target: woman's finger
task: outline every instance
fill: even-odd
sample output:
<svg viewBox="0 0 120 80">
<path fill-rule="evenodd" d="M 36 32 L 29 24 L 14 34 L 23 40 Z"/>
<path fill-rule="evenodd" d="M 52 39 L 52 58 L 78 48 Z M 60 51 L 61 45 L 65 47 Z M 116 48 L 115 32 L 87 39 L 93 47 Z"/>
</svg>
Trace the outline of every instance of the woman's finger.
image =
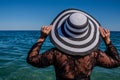
<svg viewBox="0 0 120 80">
<path fill-rule="evenodd" d="M 41 29 L 42 31 L 44 28 L 44 26 L 42 26 Z"/>
<path fill-rule="evenodd" d="M 107 29 L 107 33 L 110 33 L 109 29 Z"/>
<path fill-rule="evenodd" d="M 107 32 L 106 29 L 103 28 L 103 33 L 106 37 Z"/>
<path fill-rule="evenodd" d="M 100 30 L 101 36 L 104 37 L 105 37 L 105 33 L 103 28 L 101 26 Z"/>
<path fill-rule="evenodd" d="M 107 29 L 104 29 L 104 32 L 107 33 Z"/>
</svg>

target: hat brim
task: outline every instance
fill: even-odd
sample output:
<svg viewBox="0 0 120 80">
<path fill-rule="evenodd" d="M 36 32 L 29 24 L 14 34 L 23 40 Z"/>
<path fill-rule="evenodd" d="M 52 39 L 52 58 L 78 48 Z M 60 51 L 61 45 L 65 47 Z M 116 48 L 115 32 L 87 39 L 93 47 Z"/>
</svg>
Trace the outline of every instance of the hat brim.
<svg viewBox="0 0 120 80">
<path fill-rule="evenodd" d="M 67 54 L 74 55 L 79 55 L 83 56 L 92 53 L 90 52 L 97 49 L 100 42 L 100 38 L 99 27 L 100 25 L 97 20 L 87 13 L 83 12 L 83 11 L 75 9 L 68 9 L 63 11 L 53 20 L 52 25 L 53 25 L 50 35 L 50 39 L 51 41 L 55 46 L 56 47 L 60 50 Z M 67 31 L 69 29 L 66 29 L 65 24 L 64 26 L 65 21 L 72 13 L 76 13 L 77 12 L 84 14 L 88 19 L 89 25 L 88 24 L 89 28 L 86 32 L 85 34 L 80 34 L 82 35 L 77 36 L 73 34 L 69 33 L 69 31 Z M 71 35 L 64 34 L 67 32 Z M 73 38 L 69 37 L 71 36 L 75 38 Z"/>
</svg>

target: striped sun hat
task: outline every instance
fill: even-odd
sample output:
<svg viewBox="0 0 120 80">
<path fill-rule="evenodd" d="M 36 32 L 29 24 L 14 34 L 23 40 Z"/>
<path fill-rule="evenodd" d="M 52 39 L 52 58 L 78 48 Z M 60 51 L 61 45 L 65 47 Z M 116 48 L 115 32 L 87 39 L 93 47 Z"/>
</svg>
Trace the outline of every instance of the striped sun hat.
<svg viewBox="0 0 120 80">
<path fill-rule="evenodd" d="M 100 43 L 100 37 L 99 28 L 100 24 L 93 17 L 89 15 L 89 14 L 77 9 L 68 9 L 63 11 L 52 21 L 54 22 L 50 23 L 53 25 L 50 35 L 50 39 L 51 41 L 55 46 L 56 47 L 60 50 L 67 54 L 74 55 L 78 55 L 83 56 L 91 53 L 91 51 L 93 51 L 97 49 L 98 49 L 99 41 Z"/>
</svg>

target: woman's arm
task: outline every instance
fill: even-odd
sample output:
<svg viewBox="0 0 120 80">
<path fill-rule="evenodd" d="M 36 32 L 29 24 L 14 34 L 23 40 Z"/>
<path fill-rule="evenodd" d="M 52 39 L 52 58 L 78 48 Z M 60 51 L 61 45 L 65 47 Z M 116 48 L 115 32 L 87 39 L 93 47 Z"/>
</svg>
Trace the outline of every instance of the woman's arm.
<svg viewBox="0 0 120 80">
<path fill-rule="evenodd" d="M 96 61 L 97 66 L 101 66 L 107 68 L 114 68 L 120 66 L 120 57 L 119 57 L 117 49 L 113 46 L 111 42 L 109 42 L 111 43 L 105 46 L 107 46 L 107 50 L 105 51 L 103 51 L 99 50 L 98 52 L 97 59 L 96 57 L 97 63 Z"/>
<path fill-rule="evenodd" d="M 52 64 L 52 60 L 51 62 L 53 56 L 52 55 L 52 51 L 54 50 L 49 50 L 47 51 L 43 54 L 39 54 L 39 50 L 40 50 L 43 43 L 48 35 L 52 28 L 52 25 L 48 26 L 43 26 L 41 29 L 41 35 L 37 42 L 33 45 L 28 54 L 27 58 L 27 62 L 32 65 L 38 67 L 42 67 Z M 44 60 L 46 60 L 46 64 L 45 61 Z"/>
<path fill-rule="evenodd" d="M 119 57 L 117 49 L 116 50 L 115 45 L 114 47 L 110 40 L 110 31 L 106 29 L 103 29 L 101 26 L 100 28 L 100 32 L 101 36 L 103 39 L 106 45 L 107 49 L 105 52 L 101 51 L 97 52 L 99 53 L 96 59 L 97 59 L 97 65 L 100 66 L 108 68 L 112 68 L 120 66 L 120 57 Z"/>
</svg>

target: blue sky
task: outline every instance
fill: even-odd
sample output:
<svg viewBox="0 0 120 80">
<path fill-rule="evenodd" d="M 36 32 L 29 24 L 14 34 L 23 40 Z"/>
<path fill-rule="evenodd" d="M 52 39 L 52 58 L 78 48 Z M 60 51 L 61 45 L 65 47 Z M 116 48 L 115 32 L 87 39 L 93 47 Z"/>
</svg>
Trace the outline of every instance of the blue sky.
<svg viewBox="0 0 120 80">
<path fill-rule="evenodd" d="M 0 30 L 39 30 L 41 26 L 45 25 L 49 25 L 59 12 L 60 13 L 62 10 L 70 8 L 74 8 L 82 10 L 90 14 L 98 20 L 102 26 L 109 29 L 113 31 L 120 31 L 120 0 L 0 0 Z"/>
</svg>

